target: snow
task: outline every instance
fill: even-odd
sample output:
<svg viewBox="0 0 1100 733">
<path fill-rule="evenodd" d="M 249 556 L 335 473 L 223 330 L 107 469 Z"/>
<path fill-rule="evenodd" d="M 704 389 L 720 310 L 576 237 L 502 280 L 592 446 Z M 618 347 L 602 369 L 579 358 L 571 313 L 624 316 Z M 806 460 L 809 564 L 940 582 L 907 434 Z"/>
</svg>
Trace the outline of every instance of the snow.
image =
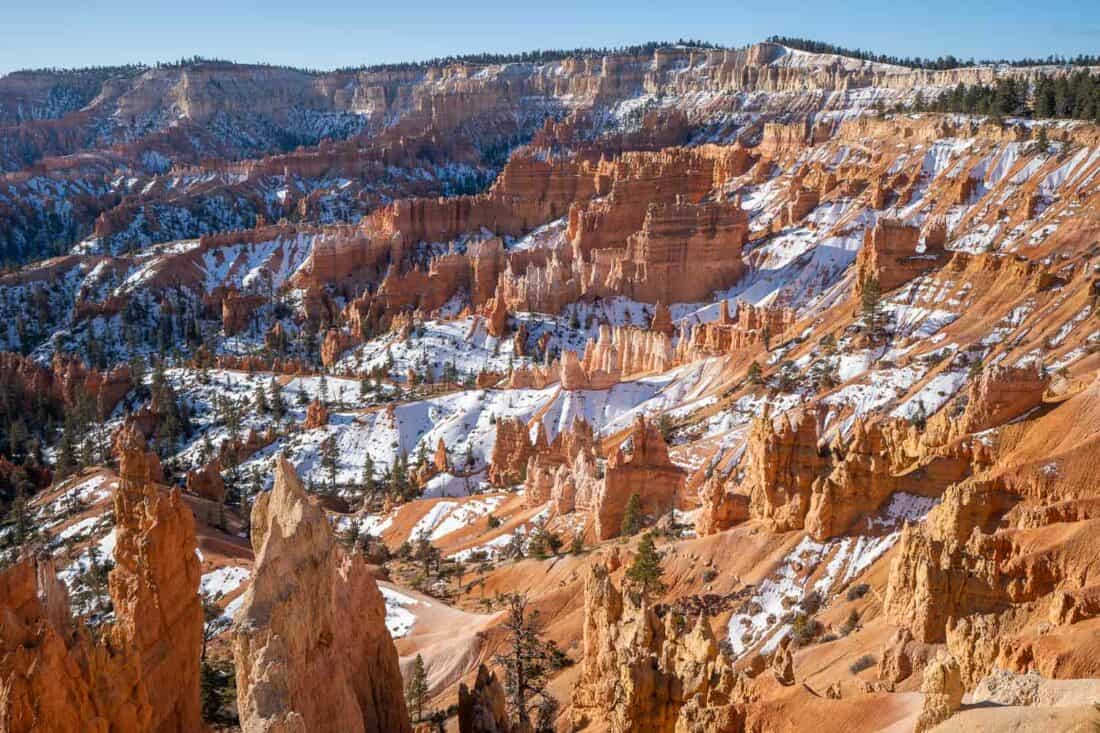
<svg viewBox="0 0 1100 733">
<path fill-rule="evenodd" d="M 64 542 L 80 539 L 92 531 L 100 520 L 99 516 L 92 516 L 83 519 L 77 522 L 63 530 L 58 534 L 58 539 Z"/>
<path fill-rule="evenodd" d="M 887 534 L 834 538 L 819 543 L 806 535 L 781 561 L 777 569 L 757 586 L 749 599 L 729 620 L 728 633 L 734 657 L 739 657 L 758 646 L 763 653 L 771 652 L 789 631 L 789 622 L 784 620 L 812 592 L 818 592 L 826 603 L 830 594 L 857 577 L 895 544 L 901 533 L 897 528 L 904 522 L 920 521 L 936 503 L 932 500 L 900 492 L 892 496 L 883 510 L 869 520 L 872 529 L 893 529 Z M 809 581 L 814 576 L 818 577 L 811 585 Z"/>
<path fill-rule="evenodd" d="M 470 526 L 478 519 L 493 512 L 506 498 L 502 495 L 467 501 L 456 507 L 451 507 L 448 512 L 432 525 L 429 540 L 437 540 L 451 533 Z M 418 533 L 414 530 L 410 537 L 417 537 Z M 450 502 L 441 502 L 442 505 Z"/>
<path fill-rule="evenodd" d="M 211 598 L 216 598 L 231 594 L 250 576 L 250 572 L 247 568 L 236 566 L 226 566 L 207 573 L 203 574 L 200 581 L 200 593 Z"/>
<path fill-rule="evenodd" d="M 392 638 L 402 638 L 410 633 L 417 620 L 415 614 L 407 609 L 421 604 L 430 608 L 430 604 L 417 600 L 386 585 L 379 584 L 379 588 L 385 601 L 386 613 L 385 624 Z"/>
<path fill-rule="evenodd" d="M 932 377 L 920 390 L 891 412 L 891 416 L 906 419 L 912 419 L 919 415 L 929 416 L 937 411 L 967 382 L 967 372 L 959 370 L 940 373 Z"/>
<path fill-rule="evenodd" d="M 923 373 L 915 364 L 902 368 L 881 369 L 870 373 L 860 382 L 847 385 L 826 397 L 821 401 L 827 405 L 839 407 L 849 406 L 853 408 L 855 415 L 863 415 L 877 410 L 903 395 L 910 387 L 921 379 Z"/>
</svg>

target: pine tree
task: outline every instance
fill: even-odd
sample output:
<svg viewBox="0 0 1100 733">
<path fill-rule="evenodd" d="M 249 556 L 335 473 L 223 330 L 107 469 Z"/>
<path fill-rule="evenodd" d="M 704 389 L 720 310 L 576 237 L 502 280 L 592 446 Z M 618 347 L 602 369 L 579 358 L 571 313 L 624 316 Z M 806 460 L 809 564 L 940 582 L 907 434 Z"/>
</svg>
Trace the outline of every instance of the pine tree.
<svg viewBox="0 0 1100 733">
<path fill-rule="evenodd" d="M 328 473 L 332 493 L 336 494 L 336 476 L 338 464 L 338 450 L 336 442 L 336 436 L 332 435 L 325 439 L 320 445 L 319 451 L 322 468 Z"/>
<path fill-rule="evenodd" d="M 864 281 L 861 296 L 861 311 L 864 331 L 876 339 L 880 332 L 881 308 L 881 291 L 877 278 L 870 276 Z"/>
<path fill-rule="evenodd" d="M 1035 146 L 1037 151 L 1044 154 L 1048 152 L 1050 147 L 1047 132 L 1045 127 L 1039 127 L 1037 134 Z"/>
<path fill-rule="evenodd" d="M 365 457 L 361 480 L 361 490 L 366 498 L 365 501 L 370 502 L 373 498 L 376 491 L 376 483 L 374 475 L 374 463 L 369 453 Z"/>
<path fill-rule="evenodd" d="M 269 407 L 266 395 L 262 387 L 257 384 L 254 394 L 254 405 L 256 410 L 260 413 L 268 413 Z"/>
<path fill-rule="evenodd" d="M 271 410 L 276 420 L 282 420 L 286 412 L 286 405 L 283 399 L 281 386 L 274 376 L 270 383 L 270 400 Z"/>
<path fill-rule="evenodd" d="M 639 543 L 637 553 L 633 562 L 626 572 L 626 578 L 637 586 L 644 597 L 663 593 L 666 587 L 662 579 L 664 570 L 661 566 L 661 557 L 655 547 L 652 532 L 646 532 Z"/>
<path fill-rule="evenodd" d="M 9 520 L 14 530 L 14 539 L 17 546 L 23 545 L 31 537 L 31 528 L 25 495 L 23 490 L 19 489 L 9 511 Z"/>
<path fill-rule="evenodd" d="M 620 529 L 623 536 L 630 536 L 634 535 L 641 529 L 643 520 L 642 508 L 640 496 L 636 493 L 632 493 L 629 498 L 626 505 L 621 523 Z"/>
<path fill-rule="evenodd" d="M 747 376 L 750 383 L 754 385 L 758 385 L 763 383 L 763 379 L 762 370 L 758 362 L 754 360 L 750 365 L 748 369 Z"/>
<path fill-rule="evenodd" d="M 422 656 L 418 653 L 414 661 L 405 689 L 406 703 L 414 722 L 420 722 L 423 718 L 423 707 L 428 691 L 428 684 L 425 666 Z"/>
<path fill-rule="evenodd" d="M 546 721 L 553 715 L 542 711 L 544 707 L 549 711 L 556 710 L 556 702 L 545 690 L 546 681 L 551 671 L 562 663 L 563 655 L 553 642 L 543 642 L 537 627 L 538 611 L 527 613 L 528 600 L 526 594 L 508 594 L 502 598 L 507 606 L 506 618 L 503 625 L 508 637 L 507 651 L 495 657 L 495 661 L 504 671 L 504 684 L 510 716 L 516 727 L 521 730 L 531 730 L 533 712 L 540 725 L 535 730 L 546 730 Z"/>
</svg>

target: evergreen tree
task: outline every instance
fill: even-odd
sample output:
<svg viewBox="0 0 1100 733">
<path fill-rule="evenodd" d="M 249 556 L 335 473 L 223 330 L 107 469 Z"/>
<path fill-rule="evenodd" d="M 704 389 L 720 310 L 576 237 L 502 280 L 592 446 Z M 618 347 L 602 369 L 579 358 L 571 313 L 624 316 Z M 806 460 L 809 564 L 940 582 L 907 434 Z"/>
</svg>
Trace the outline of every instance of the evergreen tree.
<svg viewBox="0 0 1100 733">
<path fill-rule="evenodd" d="M 865 332 L 873 338 L 877 338 L 880 332 L 881 320 L 881 290 L 877 279 L 870 275 L 863 283 L 861 298 L 861 315 Z"/>
<path fill-rule="evenodd" d="M 507 609 L 503 626 L 507 633 L 507 647 L 505 652 L 496 656 L 495 661 L 504 671 L 504 685 L 510 716 L 518 730 L 532 730 L 532 712 L 540 723 L 545 723 L 545 719 L 553 716 L 538 712 L 542 706 L 557 706 L 545 688 L 548 676 L 555 667 L 562 664 L 563 655 L 552 642 L 544 642 L 537 627 L 538 611 L 527 613 L 527 595 L 518 593 L 504 596 Z"/>
<path fill-rule="evenodd" d="M 641 529 L 643 521 L 642 507 L 640 496 L 636 493 L 632 493 L 629 498 L 624 511 L 620 529 L 623 536 L 630 536 L 634 535 Z"/>
<path fill-rule="evenodd" d="M 276 378 L 272 376 L 269 389 L 270 393 L 270 404 L 272 413 L 276 420 L 281 421 L 286 413 L 286 405 L 282 395 L 282 388 Z"/>
<path fill-rule="evenodd" d="M 13 529 L 13 535 L 16 546 L 22 546 L 30 539 L 32 532 L 25 494 L 23 490 L 19 488 L 9 511 L 8 519 Z"/>
<path fill-rule="evenodd" d="M 759 385 L 763 383 L 762 370 L 758 362 L 754 360 L 750 365 L 747 374 L 749 382 L 754 385 Z"/>
<path fill-rule="evenodd" d="M 256 386 L 254 394 L 254 400 L 253 400 L 255 409 L 260 413 L 266 413 L 269 411 L 269 407 L 266 395 L 262 387 L 258 385 Z"/>
<path fill-rule="evenodd" d="M 422 656 L 418 653 L 415 658 L 405 690 L 406 703 L 414 723 L 423 720 L 423 709 L 428 690 L 428 684 L 425 666 Z"/>
<path fill-rule="evenodd" d="M 1035 146 L 1037 151 L 1044 154 L 1048 152 L 1050 147 L 1046 129 L 1045 127 L 1039 127 L 1036 138 Z"/>
<path fill-rule="evenodd" d="M 361 489 L 365 498 L 368 503 L 372 500 L 377 489 L 374 473 L 374 463 L 369 453 L 365 457 L 361 480 Z"/>
<path fill-rule="evenodd" d="M 328 474 L 332 493 L 336 494 L 336 476 L 338 465 L 338 451 L 335 435 L 331 435 L 321 443 L 319 449 L 321 466 Z"/>
<path fill-rule="evenodd" d="M 639 543 L 636 556 L 631 566 L 626 570 L 626 578 L 637 586 L 644 597 L 664 593 L 665 587 L 662 579 L 664 570 L 661 566 L 661 556 L 656 550 L 653 537 L 651 532 L 646 532 Z"/>
</svg>

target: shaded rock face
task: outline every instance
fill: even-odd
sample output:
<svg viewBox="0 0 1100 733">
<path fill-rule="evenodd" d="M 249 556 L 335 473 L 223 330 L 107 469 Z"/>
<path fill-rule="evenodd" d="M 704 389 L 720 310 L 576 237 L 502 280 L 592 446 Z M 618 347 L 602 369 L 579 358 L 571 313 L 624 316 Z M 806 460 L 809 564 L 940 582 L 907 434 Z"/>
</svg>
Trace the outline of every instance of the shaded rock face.
<svg viewBox="0 0 1100 733">
<path fill-rule="evenodd" d="M 223 502 L 227 493 L 224 481 L 221 475 L 221 467 L 220 460 L 216 458 L 200 468 L 189 470 L 186 475 L 186 488 L 189 493 L 217 502 Z"/>
<path fill-rule="evenodd" d="M 203 730 L 200 701 L 200 659 L 204 618 L 198 590 L 200 576 L 193 517 L 177 491 L 165 494 L 154 486 L 123 480 L 114 498 L 117 539 L 109 586 L 117 620 L 101 629 L 98 641 L 70 617 L 68 600 L 51 564 L 23 560 L 0 575 L 0 730 L 13 733 L 59 733 L 78 730 L 99 733 L 183 733 Z"/>
<path fill-rule="evenodd" d="M 749 497 L 729 491 L 720 479 L 713 477 L 702 485 L 699 490 L 700 510 L 696 519 L 696 532 L 700 537 L 720 532 L 749 519 Z"/>
<path fill-rule="evenodd" d="M 53 406 L 66 405 L 72 407 L 80 400 L 89 399 L 97 417 L 103 421 L 132 387 L 132 376 L 129 366 L 121 365 L 107 371 L 102 371 L 86 365 L 77 358 L 57 353 L 48 369 L 29 358 L 10 352 L 3 352 L 0 356 L 0 379 L 12 385 L 17 393 L 24 392 Z"/>
<path fill-rule="evenodd" d="M 581 729 L 590 724 L 606 724 L 609 731 L 652 731 L 656 733 L 713 730 L 739 730 L 743 718 L 736 704 L 741 701 L 744 679 L 733 672 L 725 658 L 719 654 L 717 642 L 706 618 L 701 616 L 689 632 L 676 631 L 671 613 L 662 622 L 644 600 L 639 601 L 615 587 L 605 566 L 596 563 L 591 569 L 585 583 L 583 657 L 572 699 L 574 729 Z"/>
<path fill-rule="evenodd" d="M 458 696 L 458 723 L 460 733 L 513 733 L 514 729 L 507 716 L 505 691 L 495 674 L 490 672 L 484 665 L 479 665 L 474 687 L 470 690 L 465 683 L 460 684 Z"/>
<path fill-rule="evenodd" d="M 384 601 L 361 556 L 346 556 L 338 546 L 323 511 L 310 502 L 292 466 L 281 458 L 276 467 L 275 488 L 257 499 L 252 514 L 252 543 L 256 558 L 253 582 L 245 597 L 234 634 L 234 651 L 237 667 L 238 703 L 242 729 L 247 733 L 280 732 L 384 733 L 410 731 L 396 649 L 386 628 Z"/>
</svg>

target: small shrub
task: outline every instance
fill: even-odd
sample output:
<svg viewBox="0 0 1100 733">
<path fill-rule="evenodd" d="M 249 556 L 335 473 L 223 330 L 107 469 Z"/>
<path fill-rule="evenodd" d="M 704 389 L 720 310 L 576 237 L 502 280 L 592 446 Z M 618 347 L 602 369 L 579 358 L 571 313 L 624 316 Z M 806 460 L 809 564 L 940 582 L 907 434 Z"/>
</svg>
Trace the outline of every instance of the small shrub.
<svg viewBox="0 0 1100 733">
<path fill-rule="evenodd" d="M 855 610 L 852 610 L 849 614 L 844 624 L 841 628 L 841 634 L 846 636 L 856 628 L 859 622 L 859 617 Z"/>
<path fill-rule="evenodd" d="M 865 583 L 861 583 L 849 587 L 847 591 L 846 597 L 848 601 L 854 601 L 859 599 L 866 595 L 869 590 L 869 585 Z"/>
<path fill-rule="evenodd" d="M 860 657 L 851 664 L 849 668 L 852 674 L 857 674 L 876 665 L 876 660 L 873 655 L 867 654 Z"/>
<path fill-rule="evenodd" d="M 823 603 L 823 599 L 821 593 L 815 590 L 810 593 L 802 600 L 800 605 L 803 612 L 807 615 L 811 616 L 817 613 Z"/>
<path fill-rule="evenodd" d="M 574 555 L 581 555 L 584 551 L 584 547 L 583 536 L 578 534 L 573 539 L 570 546 L 570 553 Z"/>
<path fill-rule="evenodd" d="M 716 579 L 718 575 L 718 571 L 712 568 L 708 568 L 702 572 L 702 579 L 705 583 L 709 583 Z"/>
</svg>

